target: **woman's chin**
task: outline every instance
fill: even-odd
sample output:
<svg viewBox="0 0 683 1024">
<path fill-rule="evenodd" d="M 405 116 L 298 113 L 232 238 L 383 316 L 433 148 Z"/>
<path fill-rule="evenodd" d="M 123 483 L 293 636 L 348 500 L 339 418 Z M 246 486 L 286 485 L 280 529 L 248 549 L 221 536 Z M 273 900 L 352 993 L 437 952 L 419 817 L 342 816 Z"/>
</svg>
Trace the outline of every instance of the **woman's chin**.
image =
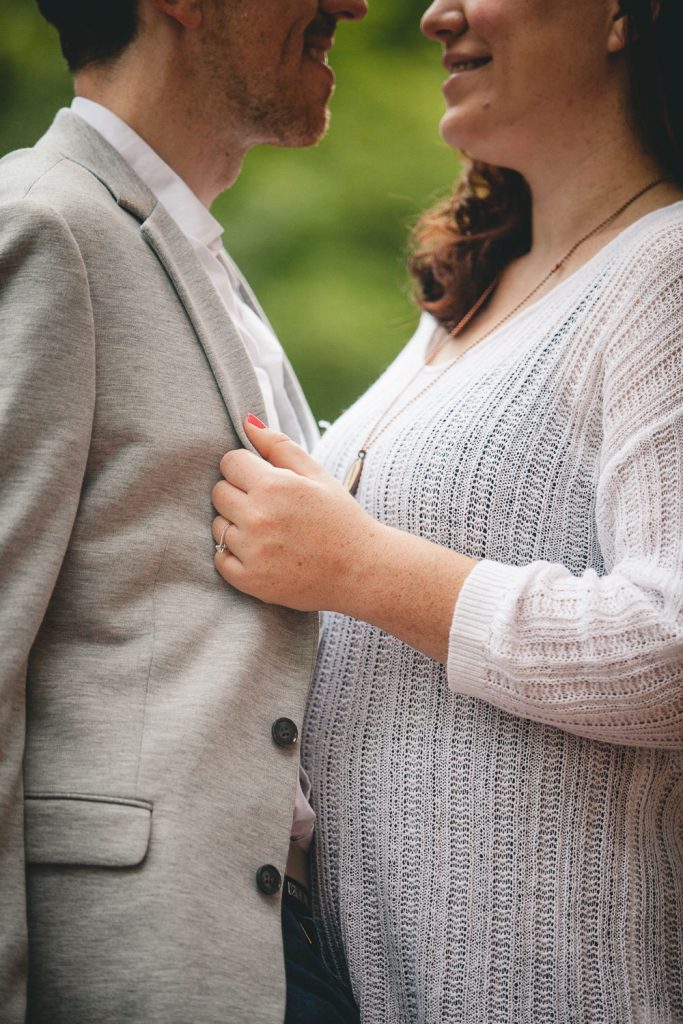
<svg viewBox="0 0 683 1024">
<path fill-rule="evenodd" d="M 502 167 L 512 167 L 516 165 L 518 153 L 513 154 L 514 147 L 503 144 L 503 139 L 497 134 L 495 138 L 492 132 L 483 132 L 481 123 L 474 125 L 469 118 L 467 123 L 452 110 L 447 110 L 440 123 L 439 130 L 442 140 L 456 152 L 466 152 L 469 157 L 481 162 Z"/>
<path fill-rule="evenodd" d="M 464 118 L 455 110 L 447 109 L 440 122 L 439 131 L 442 140 L 451 148 L 457 151 L 464 150 L 472 154 L 473 147 L 480 148 L 483 142 L 481 132 L 476 130 L 469 119 Z"/>
</svg>

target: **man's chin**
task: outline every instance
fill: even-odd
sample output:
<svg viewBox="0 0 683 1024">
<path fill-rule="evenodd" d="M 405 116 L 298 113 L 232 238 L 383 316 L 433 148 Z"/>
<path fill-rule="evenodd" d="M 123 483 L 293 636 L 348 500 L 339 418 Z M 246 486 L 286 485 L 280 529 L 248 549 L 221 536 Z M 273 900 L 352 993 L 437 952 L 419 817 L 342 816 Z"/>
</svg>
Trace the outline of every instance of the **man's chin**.
<svg viewBox="0 0 683 1024">
<path fill-rule="evenodd" d="M 288 148 L 303 148 L 313 146 L 320 142 L 327 133 L 330 121 L 330 110 L 326 107 L 314 115 L 310 114 L 307 118 L 299 123 L 290 122 L 279 134 L 278 140 L 274 144 Z"/>
</svg>

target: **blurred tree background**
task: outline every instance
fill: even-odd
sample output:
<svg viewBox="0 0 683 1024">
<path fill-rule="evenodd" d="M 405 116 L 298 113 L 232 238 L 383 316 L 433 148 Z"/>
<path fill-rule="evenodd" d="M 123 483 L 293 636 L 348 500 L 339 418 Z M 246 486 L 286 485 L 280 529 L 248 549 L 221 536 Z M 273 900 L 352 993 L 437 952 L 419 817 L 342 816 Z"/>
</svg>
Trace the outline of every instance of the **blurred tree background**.
<svg viewBox="0 0 683 1024">
<path fill-rule="evenodd" d="M 444 104 L 438 88 L 444 77 L 437 46 L 421 38 L 418 25 L 424 4 L 410 0 L 370 0 L 370 13 L 360 25 L 340 25 L 331 59 L 337 78 L 330 133 L 318 147 L 306 150 L 258 149 L 248 155 L 241 178 L 215 205 L 213 211 L 225 227 L 225 242 L 258 293 L 298 373 L 317 417 L 332 419 L 355 399 L 389 362 L 411 334 L 418 319 L 405 266 L 407 232 L 420 210 L 448 191 L 458 170 L 454 155 L 438 138 L 438 124 Z M 50 123 L 56 109 L 71 102 L 71 82 L 60 53 L 56 33 L 41 19 L 33 0 L 3 0 L 0 9 L 0 154 L 34 142 Z"/>
</svg>

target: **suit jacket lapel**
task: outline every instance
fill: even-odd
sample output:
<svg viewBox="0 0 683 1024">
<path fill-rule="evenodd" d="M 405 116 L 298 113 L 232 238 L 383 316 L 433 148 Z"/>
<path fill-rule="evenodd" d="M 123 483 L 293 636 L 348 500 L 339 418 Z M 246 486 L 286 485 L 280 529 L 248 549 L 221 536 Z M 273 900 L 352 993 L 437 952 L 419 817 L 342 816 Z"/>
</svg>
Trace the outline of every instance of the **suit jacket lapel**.
<svg viewBox="0 0 683 1024">
<path fill-rule="evenodd" d="M 143 223 L 140 230 L 168 274 L 191 321 L 222 395 L 236 431 L 245 447 L 252 448 L 243 430 L 243 419 L 251 411 L 263 420 L 266 416 L 262 396 L 249 355 L 220 298 L 196 256 L 189 241 L 163 207 L 158 203 Z"/>
<path fill-rule="evenodd" d="M 288 397 L 297 416 L 308 450 L 312 449 L 320 438 L 317 424 L 297 377 L 286 355 L 283 350 L 283 368 L 284 384 Z M 258 316 L 275 332 L 264 310 L 260 304 L 255 294 L 237 266 L 233 263 L 233 270 L 238 278 L 243 299 L 247 302 Z"/>
</svg>

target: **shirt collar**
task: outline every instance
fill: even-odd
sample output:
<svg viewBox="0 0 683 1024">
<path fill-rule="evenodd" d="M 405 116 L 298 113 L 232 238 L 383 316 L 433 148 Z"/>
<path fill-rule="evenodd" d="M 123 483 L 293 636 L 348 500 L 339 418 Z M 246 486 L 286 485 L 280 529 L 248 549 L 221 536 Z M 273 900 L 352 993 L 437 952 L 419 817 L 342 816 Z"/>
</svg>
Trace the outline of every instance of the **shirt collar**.
<svg viewBox="0 0 683 1024">
<path fill-rule="evenodd" d="M 136 174 L 141 178 L 186 235 L 202 243 L 215 252 L 220 250 L 223 228 L 189 187 L 173 170 L 146 142 L 117 115 L 97 102 L 81 97 L 75 97 L 71 105 L 71 110 L 96 129 L 120 154 Z"/>
</svg>

